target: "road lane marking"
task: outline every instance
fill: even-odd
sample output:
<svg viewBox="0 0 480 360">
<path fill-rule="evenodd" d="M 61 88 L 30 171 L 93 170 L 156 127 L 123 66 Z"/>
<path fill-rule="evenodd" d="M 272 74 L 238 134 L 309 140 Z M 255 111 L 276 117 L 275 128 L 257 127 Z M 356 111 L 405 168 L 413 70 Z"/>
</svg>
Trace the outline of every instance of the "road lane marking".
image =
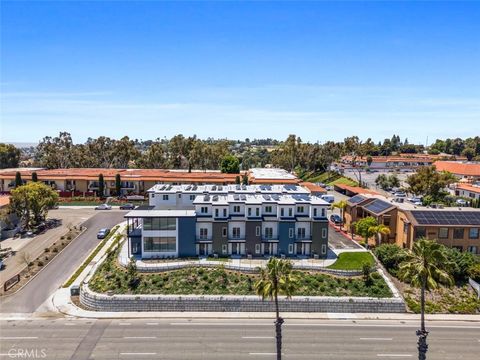
<svg viewBox="0 0 480 360">
<path fill-rule="evenodd" d="M 412 355 L 410 354 L 377 354 L 377 357 L 412 357 Z"/>
<path fill-rule="evenodd" d="M 194 323 L 179 322 L 175 323 L 170 323 L 170 325 L 175 326 L 272 326 L 273 323 L 221 323 L 202 323 L 198 322 Z"/>
<path fill-rule="evenodd" d="M 146 325 L 152 326 L 159 325 L 159 323 L 146 323 Z"/>
<path fill-rule="evenodd" d="M 393 339 L 391 338 L 377 338 L 373 337 L 371 338 L 360 338 L 360 340 L 361 340 L 370 341 L 368 340 L 375 341 L 390 341 Z"/>
<path fill-rule="evenodd" d="M 243 336 L 242 339 L 274 339 L 274 337 L 272 336 Z"/>
<path fill-rule="evenodd" d="M 34 339 L 38 339 L 38 337 L 34 336 L 36 337 L 0 337 L 0 340 L 23 340 Z"/>
<path fill-rule="evenodd" d="M 69 326 L 73 326 L 76 324 L 74 323 L 64 323 L 64 325 Z"/>
<path fill-rule="evenodd" d="M 132 353 L 128 352 L 130 353 L 120 353 L 121 356 L 150 356 L 158 354 L 156 352 L 142 353 Z"/>
<path fill-rule="evenodd" d="M 249 355 L 256 356 L 276 356 L 276 353 L 265 353 L 251 352 L 253 353 L 249 353 Z"/>
<path fill-rule="evenodd" d="M 131 325 L 131 323 L 119 323 L 120 326 L 126 326 Z"/>
<path fill-rule="evenodd" d="M 155 336 L 124 336 L 124 339 L 154 339 L 157 337 Z"/>
</svg>

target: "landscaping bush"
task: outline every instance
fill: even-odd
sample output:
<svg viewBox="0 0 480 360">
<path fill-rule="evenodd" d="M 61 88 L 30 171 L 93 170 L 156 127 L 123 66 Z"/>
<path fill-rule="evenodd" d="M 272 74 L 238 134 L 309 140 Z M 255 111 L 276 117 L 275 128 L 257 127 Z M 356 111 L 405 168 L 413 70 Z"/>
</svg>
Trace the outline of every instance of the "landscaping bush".
<svg viewBox="0 0 480 360">
<path fill-rule="evenodd" d="M 44 264 L 42 261 L 38 261 L 37 264 L 37 265 L 41 267 L 45 265 Z"/>
<path fill-rule="evenodd" d="M 473 279 L 475 281 L 480 283 L 480 263 L 476 263 L 469 268 L 468 273 L 469 277 Z"/>
<path fill-rule="evenodd" d="M 476 264 L 478 264 L 478 260 L 472 253 L 468 252 L 461 252 L 457 249 L 445 247 L 445 250 L 450 263 L 451 263 L 450 272 L 454 278 L 456 282 L 462 282 L 466 281 L 469 275 L 470 269 Z"/>
<path fill-rule="evenodd" d="M 378 259 L 384 266 L 389 272 L 395 275 L 399 265 L 405 258 L 406 254 L 405 251 L 398 246 L 394 244 L 382 244 L 374 249 L 374 253 Z"/>
<path fill-rule="evenodd" d="M 51 250 L 49 248 L 45 248 L 44 251 L 46 253 L 47 253 Z"/>
</svg>

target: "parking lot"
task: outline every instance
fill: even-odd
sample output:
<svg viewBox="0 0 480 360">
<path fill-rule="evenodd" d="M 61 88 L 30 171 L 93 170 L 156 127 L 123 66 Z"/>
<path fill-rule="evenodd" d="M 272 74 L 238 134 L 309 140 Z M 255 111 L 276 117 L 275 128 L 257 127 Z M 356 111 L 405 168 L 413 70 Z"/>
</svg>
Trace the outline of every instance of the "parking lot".
<svg viewBox="0 0 480 360">
<path fill-rule="evenodd" d="M 354 242 L 339 231 L 338 228 L 330 224 L 329 229 L 329 245 L 332 250 L 338 250 L 357 249 L 361 249 L 361 247 Z"/>
</svg>

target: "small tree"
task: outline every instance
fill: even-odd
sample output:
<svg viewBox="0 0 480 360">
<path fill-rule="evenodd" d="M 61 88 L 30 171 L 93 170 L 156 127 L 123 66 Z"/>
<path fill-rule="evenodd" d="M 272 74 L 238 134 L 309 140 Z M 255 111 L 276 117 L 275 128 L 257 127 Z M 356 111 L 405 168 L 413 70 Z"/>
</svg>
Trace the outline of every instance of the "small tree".
<svg viewBox="0 0 480 360">
<path fill-rule="evenodd" d="M 443 246 L 434 241 L 421 238 L 414 243 L 412 251 L 409 251 L 404 262 L 400 264 L 399 271 L 399 276 L 402 280 L 407 281 L 412 285 L 420 288 L 421 292 L 420 304 L 421 314 L 421 325 L 419 330 L 417 330 L 418 342 L 419 360 L 425 360 L 428 348 L 427 341 L 428 332 L 425 328 L 425 292 L 438 287 L 440 283 L 450 285 L 454 282 L 448 271 L 449 262 L 445 252 Z"/>
<path fill-rule="evenodd" d="M 358 221 L 354 224 L 356 233 L 364 237 L 366 244 L 368 244 L 368 240 L 372 237 L 376 235 L 384 234 L 386 235 L 390 233 L 390 229 L 386 226 L 382 224 L 378 224 L 377 220 L 373 217 L 369 216 Z"/>
<path fill-rule="evenodd" d="M 103 174 L 101 174 L 99 175 L 98 184 L 98 195 L 99 197 L 103 197 L 104 196 L 104 192 L 105 188 L 104 178 Z"/>
<path fill-rule="evenodd" d="M 241 179 L 239 175 L 238 174 L 235 178 L 235 184 L 241 184 Z"/>
<path fill-rule="evenodd" d="M 128 284 L 128 285 L 131 289 L 135 289 L 138 285 L 139 280 L 138 277 L 138 273 L 135 258 L 132 256 L 127 266 Z"/>
<path fill-rule="evenodd" d="M 332 211 L 334 208 L 338 208 L 340 210 L 342 221 L 342 227 L 344 223 L 345 225 L 345 210 L 347 206 L 347 202 L 346 200 L 342 200 L 338 202 L 332 204 Z"/>
<path fill-rule="evenodd" d="M 240 169 L 240 163 L 238 158 L 232 155 L 227 155 L 222 159 L 221 166 L 221 172 L 224 173 L 228 173 L 232 174 L 239 173 Z"/>
<path fill-rule="evenodd" d="M 366 262 L 362 264 L 362 272 L 364 283 L 368 286 L 370 286 L 372 284 L 371 271 L 371 265 L 367 262 Z"/>
<path fill-rule="evenodd" d="M 280 316 L 279 311 L 278 295 L 285 295 L 288 299 L 294 294 L 298 286 L 298 282 L 292 273 L 293 266 L 289 260 L 284 260 L 273 257 L 269 259 L 266 268 L 260 270 L 260 278 L 254 285 L 256 293 L 264 299 L 274 300 L 276 317 L 275 325 L 276 333 L 276 344 L 277 360 L 281 360 L 282 337 L 281 328 L 284 321 Z"/>
<path fill-rule="evenodd" d="M 32 172 L 31 179 L 32 177 L 32 182 L 38 182 L 38 177 L 36 172 Z"/>
<path fill-rule="evenodd" d="M 244 185 L 248 185 L 249 183 L 248 175 L 245 172 L 242 178 L 242 184 Z"/>
<path fill-rule="evenodd" d="M 372 156 L 368 155 L 366 159 L 367 163 L 368 166 L 370 167 L 373 161 L 373 160 Z"/>
<path fill-rule="evenodd" d="M 15 186 L 16 188 L 21 186 L 23 185 L 22 176 L 21 178 L 21 174 L 18 170 L 15 175 Z"/>
<path fill-rule="evenodd" d="M 121 195 L 121 177 L 119 173 L 118 172 L 115 176 L 115 187 L 116 195 L 119 196 Z"/>
<path fill-rule="evenodd" d="M 30 272 L 30 268 L 32 261 L 31 254 L 25 251 L 21 251 L 19 254 L 19 261 L 24 264 L 27 268 L 27 271 Z"/>
</svg>

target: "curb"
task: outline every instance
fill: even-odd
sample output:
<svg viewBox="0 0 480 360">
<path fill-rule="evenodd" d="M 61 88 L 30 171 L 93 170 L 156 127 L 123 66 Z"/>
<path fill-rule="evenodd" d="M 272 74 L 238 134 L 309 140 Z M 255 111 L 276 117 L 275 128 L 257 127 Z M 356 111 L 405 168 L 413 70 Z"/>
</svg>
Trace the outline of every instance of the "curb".
<svg viewBox="0 0 480 360">
<path fill-rule="evenodd" d="M 57 257 L 66 249 L 81 235 L 89 228 L 83 226 L 83 223 L 79 225 L 81 225 L 83 229 L 82 230 L 78 235 L 74 238 L 59 252 L 57 254 L 53 259 L 44 266 L 36 273 L 24 284 L 18 289 L 14 291 L 15 292 L 9 294 L 1 295 L 0 298 L 6 298 L 10 297 L 14 295 L 24 288 L 26 286 L 34 279 L 46 268 L 53 262 L 54 262 Z M 20 271 L 22 271 L 26 268 L 24 268 Z"/>
</svg>

